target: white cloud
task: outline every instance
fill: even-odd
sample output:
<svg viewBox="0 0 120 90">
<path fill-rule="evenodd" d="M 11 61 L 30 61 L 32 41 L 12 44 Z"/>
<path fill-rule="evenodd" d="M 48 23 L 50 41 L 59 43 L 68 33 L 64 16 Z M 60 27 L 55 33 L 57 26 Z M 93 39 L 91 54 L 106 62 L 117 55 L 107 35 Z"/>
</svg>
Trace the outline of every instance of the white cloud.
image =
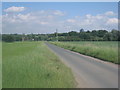
<svg viewBox="0 0 120 90">
<path fill-rule="evenodd" d="M 97 14 L 96 19 L 103 19 L 104 16 L 100 15 L 98 15 Z"/>
<path fill-rule="evenodd" d="M 105 15 L 110 16 L 114 16 L 116 14 L 112 11 L 109 11 L 105 13 Z"/>
<path fill-rule="evenodd" d="M 86 15 L 87 18 L 91 18 L 92 16 L 89 14 Z"/>
<path fill-rule="evenodd" d="M 10 14 L 3 15 L 3 22 L 9 23 L 13 24 L 11 23 L 21 23 L 26 22 L 30 23 L 28 22 L 34 20 L 35 17 L 31 16 L 29 12 L 28 14 L 22 14 L 12 15 L 8 15 Z"/>
<path fill-rule="evenodd" d="M 57 11 L 55 10 L 40 10 L 42 11 L 33 12 L 25 14 L 12 14 L 8 13 L 4 15 L 3 15 L 2 19 L 3 17 L 2 23 L 3 21 L 3 33 L 21 33 L 19 32 L 24 33 L 44 33 L 49 32 L 47 33 L 53 32 L 55 32 L 53 31 L 57 28 L 61 28 L 62 24 L 63 26 L 63 21 L 58 18 L 62 16 L 59 14 L 60 15 L 56 14 L 53 13 Z M 63 13 L 62 11 L 59 12 Z"/>
<path fill-rule="evenodd" d="M 37 17 L 33 16 L 29 13 L 27 14 L 18 14 L 17 17 L 19 19 L 22 21 L 29 21 L 37 19 L 35 18 Z"/>
<path fill-rule="evenodd" d="M 112 17 L 108 17 L 111 15 L 109 13 L 109 16 L 107 16 L 103 13 L 104 14 L 99 14 L 95 15 L 87 14 L 85 16 L 81 17 L 76 17 L 78 18 L 75 17 L 71 19 L 68 19 L 67 22 L 69 21 L 70 24 L 68 24 L 74 28 L 74 29 L 78 29 L 79 31 L 79 28 L 84 28 L 86 30 L 94 30 L 103 29 L 110 30 L 114 28 L 116 28 L 117 30 L 118 22 L 117 18 Z M 113 13 L 115 14 L 114 11 Z"/>
<path fill-rule="evenodd" d="M 17 17 L 23 20 L 26 20 L 30 18 L 30 14 L 23 15 L 21 14 L 16 15 L 19 16 Z"/>
<path fill-rule="evenodd" d="M 117 18 L 113 17 L 106 16 L 103 12 L 103 14 L 99 14 L 95 15 L 88 14 L 84 16 L 75 16 L 71 18 L 68 18 L 63 11 L 53 10 L 40 10 L 42 11 L 28 13 L 26 14 L 12 14 L 8 13 L 2 16 L 3 20 L 2 18 L 3 26 L 3 33 L 35 33 L 51 33 L 55 32 L 56 28 L 57 28 L 59 32 L 67 32 L 71 30 L 75 30 L 78 31 L 81 29 L 79 28 L 84 28 L 86 30 L 104 29 L 109 30 L 114 29 L 112 28 L 117 29 L 118 22 Z"/>
<path fill-rule="evenodd" d="M 61 10 L 56 10 L 55 12 L 54 10 L 54 15 L 64 16 L 65 14 L 66 13 L 59 11 Z"/>
<path fill-rule="evenodd" d="M 108 19 L 108 20 L 106 24 L 118 24 L 118 19 L 116 18 L 112 18 Z"/>
<path fill-rule="evenodd" d="M 50 24 L 48 22 L 39 22 L 39 24 L 43 25 Z"/>
<path fill-rule="evenodd" d="M 77 21 L 74 19 L 68 19 L 67 22 L 74 23 Z"/>
<path fill-rule="evenodd" d="M 99 14 L 95 16 L 93 16 L 89 14 L 87 14 L 86 17 L 88 19 L 101 19 L 105 16 Z"/>
<path fill-rule="evenodd" d="M 21 12 L 25 10 L 25 7 L 17 7 L 14 6 L 10 7 L 4 10 L 6 12 Z"/>
</svg>

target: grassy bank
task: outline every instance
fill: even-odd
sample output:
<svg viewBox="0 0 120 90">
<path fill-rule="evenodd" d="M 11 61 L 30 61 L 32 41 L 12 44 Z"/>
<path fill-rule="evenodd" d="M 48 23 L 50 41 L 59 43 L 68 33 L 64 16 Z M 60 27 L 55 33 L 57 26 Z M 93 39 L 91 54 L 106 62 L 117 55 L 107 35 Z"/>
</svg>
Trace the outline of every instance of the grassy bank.
<svg viewBox="0 0 120 90">
<path fill-rule="evenodd" d="M 49 50 L 44 43 L 40 42 L 16 42 L 14 43 L 3 43 L 3 49 L 2 47 L 3 54 L 2 59 L 3 57 L 3 63 L 2 61 L 3 69 L 3 76 L 2 78 L 3 88 L 70 88 L 75 87 L 75 84 L 73 76 L 70 69 L 66 67 L 63 63 L 60 62 L 59 58 L 58 58 L 50 51 Z"/>
<path fill-rule="evenodd" d="M 103 41 L 90 41 L 92 42 L 88 41 L 82 41 L 80 42 L 51 42 L 51 43 L 66 49 L 68 49 L 72 51 L 73 51 L 86 55 L 98 58 L 103 60 L 108 61 L 115 63 L 120 64 L 120 62 L 118 62 L 118 42 L 116 41 L 117 42 L 113 41 L 115 42 L 105 41 L 101 42 Z"/>
</svg>

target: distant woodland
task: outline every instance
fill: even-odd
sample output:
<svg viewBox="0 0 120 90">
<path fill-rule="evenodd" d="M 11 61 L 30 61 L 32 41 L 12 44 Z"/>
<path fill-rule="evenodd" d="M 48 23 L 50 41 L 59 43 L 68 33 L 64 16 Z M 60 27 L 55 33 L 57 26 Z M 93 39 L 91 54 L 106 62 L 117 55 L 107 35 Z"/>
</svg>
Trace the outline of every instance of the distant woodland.
<svg viewBox="0 0 120 90">
<path fill-rule="evenodd" d="M 120 31 L 114 29 L 109 32 L 110 31 L 104 30 L 96 30 L 88 31 L 84 31 L 84 29 L 80 29 L 80 31 L 79 32 L 73 31 L 68 32 L 64 33 L 60 33 L 56 32 L 51 34 L 2 34 L 2 41 L 7 42 L 22 41 L 119 41 L 120 39 Z"/>
</svg>

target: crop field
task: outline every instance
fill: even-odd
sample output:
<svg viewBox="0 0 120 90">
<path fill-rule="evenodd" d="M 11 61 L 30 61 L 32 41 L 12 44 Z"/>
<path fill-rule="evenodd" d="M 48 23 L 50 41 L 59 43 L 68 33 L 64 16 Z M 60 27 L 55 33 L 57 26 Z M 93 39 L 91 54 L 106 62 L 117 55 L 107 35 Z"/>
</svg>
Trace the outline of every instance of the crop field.
<svg viewBox="0 0 120 90">
<path fill-rule="evenodd" d="M 43 42 L 23 42 L 5 43 L 3 41 L 2 48 L 2 71 L 2 87 L 5 88 L 74 88 L 75 86 L 75 81 L 70 69 L 63 64 L 56 55 L 52 53 Z"/>
<path fill-rule="evenodd" d="M 108 61 L 118 64 L 120 64 L 120 62 L 118 60 L 118 42 L 116 41 L 81 41 L 79 42 L 51 42 L 51 43 L 66 49 L 68 49 L 72 51 L 73 51 L 86 55 L 101 59 L 102 60 Z"/>
</svg>

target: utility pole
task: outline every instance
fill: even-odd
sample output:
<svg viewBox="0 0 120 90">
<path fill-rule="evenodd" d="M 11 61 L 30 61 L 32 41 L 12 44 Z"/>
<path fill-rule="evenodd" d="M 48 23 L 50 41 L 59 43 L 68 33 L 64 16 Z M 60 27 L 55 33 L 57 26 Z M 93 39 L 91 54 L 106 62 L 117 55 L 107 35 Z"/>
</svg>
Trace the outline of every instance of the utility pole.
<svg viewBox="0 0 120 90">
<path fill-rule="evenodd" d="M 58 42 L 58 30 L 56 28 L 56 38 L 57 40 L 56 41 Z"/>
<path fill-rule="evenodd" d="M 22 41 L 25 41 L 25 34 L 23 32 L 22 37 Z"/>
</svg>

